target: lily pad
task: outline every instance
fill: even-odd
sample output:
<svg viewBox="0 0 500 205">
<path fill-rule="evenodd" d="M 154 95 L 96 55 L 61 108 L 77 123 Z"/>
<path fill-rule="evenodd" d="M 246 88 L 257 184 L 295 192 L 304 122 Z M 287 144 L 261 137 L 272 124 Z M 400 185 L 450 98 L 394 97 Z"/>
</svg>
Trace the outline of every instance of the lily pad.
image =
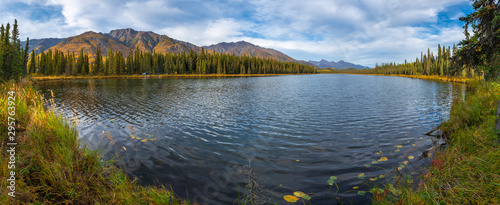
<svg viewBox="0 0 500 205">
<path fill-rule="evenodd" d="M 389 159 L 386 157 L 382 157 L 377 161 L 387 161 Z"/>
<path fill-rule="evenodd" d="M 310 200 L 312 198 L 308 195 L 305 195 L 303 198 L 303 199 Z"/>
<path fill-rule="evenodd" d="M 364 173 L 362 173 L 358 175 L 358 179 L 359 179 L 363 180 L 365 177 Z"/>
<path fill-rule="evenodd" d="M 306 194 L 300 191 L 296 191 L 295 193 L 294 191 L 294 195 L 298 197 L 302 197 L 306 196 Z"/>
<path fill-rule="evenodd" d="M 414 156 L 408 156 L 408 159 L 414 159 Z"/>
<path fill-rule="evenodd" d="M 398 148 L 402 148 L 404 146 L 400 145 L 397 145 L 394 147 Z"/>
<path fill-rule="evenodd" d="M 377 162 L 379 161 L 373 161 L 370 163 L 375 164 L 379 163 Z"/>
<path fill-rule="evenodd" d="M 358 186 L 354 186 L 353 189 L 359 189 L 359 187 Z"/>
<path fill-rule="evenodd" d="M 365 195 L 366 193 L 366 191 L 358 191 L 358 195 Z"/>
<path fill-rule="evenodd" d="M 295 196 L 289 195 L 287 195 L 283 197 L 287 202 L 293 202 L 291 203 L 297 202 L 299 198 Z"/>
</svg>

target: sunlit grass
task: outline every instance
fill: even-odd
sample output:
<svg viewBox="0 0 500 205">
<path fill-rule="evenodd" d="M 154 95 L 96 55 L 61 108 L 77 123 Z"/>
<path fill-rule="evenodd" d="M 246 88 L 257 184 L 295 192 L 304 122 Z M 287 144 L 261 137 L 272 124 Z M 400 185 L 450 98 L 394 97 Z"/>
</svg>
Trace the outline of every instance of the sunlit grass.
<svg viewBox="0 0 500 205">
<path fill-rule="evenodd" d="M 16 142 L 20 145 L 16 146 L 16 197 L 10 197 L 4 192 L 0 197 L 0 204 L 149 204 L 187 204 L 167 188 L 163 187 L 145 187 L 138 185 L 136 180 L 132 180 L 120 169 L 114 166 L 112 161 L 103 162 L 98 151 L 88 149 L 86 145 L 82 147 L 78 139 L 78 134 L 73 125 L 69 123 L 52 111 L 43 109 L 43 98 L 25 81 L 21 83 L 5 83 L 0 86 L 0 120 L 0 133 L 2 133 L 2 140 L 1 149 L 6 151 L 8 139 L 6 134 L 8 127 L 6 122 L 8 105 L 7 96 L 7 91 L 15 91 L 16 123 Z M 7 152 L 3 151 L 0 158 L 0 176 L 8 176 L 11 170 L 7 168 L 8 159 Z M 2 178 L 0 185 L 3 191 L 8 183 Z"/>
</svg>

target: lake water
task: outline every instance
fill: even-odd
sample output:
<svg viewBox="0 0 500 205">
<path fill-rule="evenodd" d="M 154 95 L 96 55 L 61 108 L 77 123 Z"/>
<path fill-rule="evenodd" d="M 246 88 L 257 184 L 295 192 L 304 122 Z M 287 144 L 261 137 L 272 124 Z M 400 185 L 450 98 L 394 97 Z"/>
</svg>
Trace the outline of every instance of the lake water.
<svg viewBox="0 0 500 205">
<path fill-rule="evenodd" d="M 367 191 L 376 184 L 391 182 L 395 169 L 408 161 L 401 172 L 415 175 L 429 160 L 417 158 L 421 153 L 432 146 L 432 138 L 422 134 L 431 130 L 447 118 L 454 97 L 463 97 L 464 86 L 445 83 L 397 77 L 319 74 L 308 75 L 238 78 L 188 79 L 121 79 L 58 81 L 41 82 L 35 86 L 48 99 L 52 98 L 50 90 L 54 93 L 54 100 L 57 105 L 56 111 L 77 123 L 81 141 L 93 148 L 101 148 L 107 160 L 119 155 L 130 176 L 139 178 L 142 184 L 163 184 L 172 187 L 178 195 L 185 197 L 203 204 L 233 204 L 245 191 L 249 163 L 257 176 L 259 201 L 286 204 L 282 196 L 293 195 L 294 190 L 311 194 L 311 204 L 332 204 L 338 202 L 359 204 L 370 202 L 370 194 L 359 195 L 357 191 Z M 330 176 L 336 176 L 339 189 L 334 185 L 330 187 L 327 182 Z M 109 132 L 116 145 L 111 144 L 103 132 Z M 388 161 L 377 161 L 382 157 L 387 157 Z M 357 176 L 362 173 L 366 176 L 363 180 Z M 381 175 L 386 177 L 372 181 Z"/>
</svg>

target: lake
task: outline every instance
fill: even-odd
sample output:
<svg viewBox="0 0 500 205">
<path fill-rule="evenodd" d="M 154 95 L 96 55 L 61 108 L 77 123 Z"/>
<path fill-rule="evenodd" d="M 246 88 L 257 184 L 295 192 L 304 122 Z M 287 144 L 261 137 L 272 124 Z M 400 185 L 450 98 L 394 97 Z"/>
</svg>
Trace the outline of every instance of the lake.
<svg viewBox="0 0 500 205">
<path fill-rule="evenodd" d="M 367 191 L 376 184 L 392 182 L 396 168 L 405 165 L 401 173 L 417 177 L 424 165 L 429 163 L 427 159 L 418 159 L 421 153 L 433 146 L 433 138 L 423 135 L 447 119 L 454 98 L 463 98 L 465 86 L 455 84 L 398 77 L 351 75 L 318 74 L 241 78 L 161 79 L 120 79 L 57 81 L 40 82 L 34 87 L 48 99 L 53 98 L 57 106 L 55 110 L 69 120 L 76 122 L 82 143 L 86 143 L 89 147 L 102 150 L 106 160 L 118 157 L 118 163 L 124 164 L 127 172 L 130 176 L 139 178 L 142 184 L 171 186 L 178 195 L 203 204 L 232 204 L 244 193 L 250 166 L 259 185 L 257 191 L 260 201 L 282 204 L 288 204 L 282 197 L 300 191 L 311 195 L 311 204 L 355 203 L 370 203 L 370 194 L 360 195 L 357 191 Z M 327 181 L 332 176 L 336 176 L 335 184 L 331 187 Z"/>
</svg>

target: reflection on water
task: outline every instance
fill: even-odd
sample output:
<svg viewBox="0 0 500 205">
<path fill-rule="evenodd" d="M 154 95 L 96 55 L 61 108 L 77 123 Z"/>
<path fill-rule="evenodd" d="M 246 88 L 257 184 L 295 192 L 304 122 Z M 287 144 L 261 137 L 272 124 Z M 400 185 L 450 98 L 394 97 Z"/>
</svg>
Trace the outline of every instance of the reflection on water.
<svg viewBox="0 0 500 205">
<path fill-rule="evenodd" d="M 289 76 L 210 79 L 117 79 L 43 82 L 36 86 L 48 99 L 53 89 L 58 111 L 71 119 L 78 120 L 78 128 L 82 141 L 95 148 L 100 147 L 107 158 L 113 158 L 117 152 L 122 158 L 130 175 L 139 178 L 145 184 L 170 184 L 179 195 L 185 196 L 187 186 L 190 199 L 209 204 L 232 204 L 244 190 L 246 180 L 241 173 L 249 162 L 260 177 L 262 188 L 261 199 L 279 204 L 286 203 L 282 197 L 298 190 L 312 194 L 312 204 L 330 204 L 336 201 L 326 181 L 332 176 L 336 176 L 339 189 L 337 196 L 342 202 L 369 203 L 369 194 L 361 196 L 351 189 L 356 186 L 365 191 L 375 183 L 385 182 L 386 178 L 374 182 L 367 179 L 390 174 L 405 161 L 409 161 L 403 170 L 409 174 L 417 170 L 426 160 L 418 160 L 418 155 L 432 145 L 431 139 L 422 135 L 447 118 L 453 98 L 463 96 L 464 86 L 444 83 L 396 77 L 345 75 Z M 117 147 L 111 146 L 102 131 L 111 133 Z M 389 159 L 371 165 L 383 156 Z M 357 177 L 362 173 L 367 177 L 362 180 Z M 416 156 L 414 160 L 408 160 L 407 156 Z"/>
</svg>

